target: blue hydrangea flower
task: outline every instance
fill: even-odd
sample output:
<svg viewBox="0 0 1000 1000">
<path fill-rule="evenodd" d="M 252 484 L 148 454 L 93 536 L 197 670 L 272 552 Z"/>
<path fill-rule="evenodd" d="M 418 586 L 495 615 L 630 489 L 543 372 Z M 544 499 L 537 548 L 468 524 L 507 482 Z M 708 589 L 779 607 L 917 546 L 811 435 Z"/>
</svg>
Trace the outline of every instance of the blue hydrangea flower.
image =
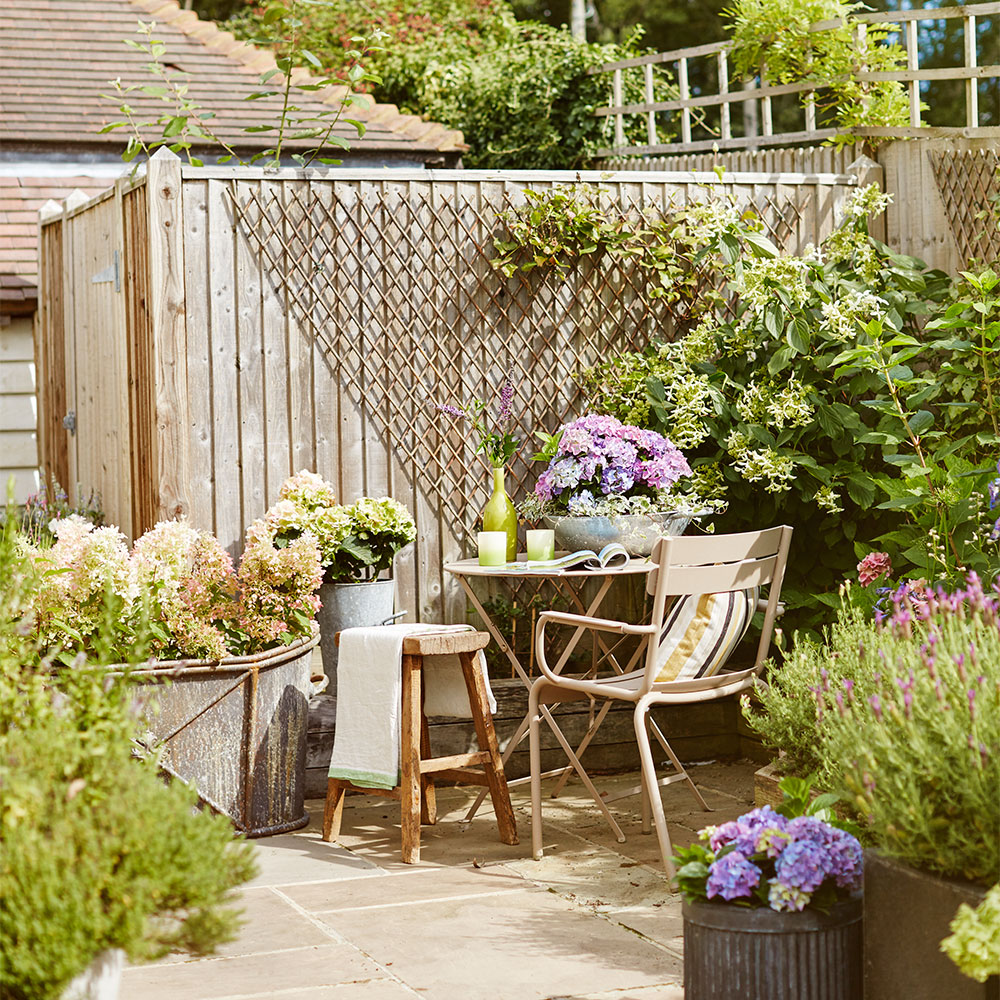
<svg viewBox="0 0 1000 1000">
<path fill-rule="evenodd" d="M 761 870 L 746 858 L 741 852 L 734 850 L 713 862 L 710 866 L 706 889 L 706 894 L 710 898 L 720 895 L 726 900 L 749 897 L 753 889 L 760 884 Z"/>
</svg>

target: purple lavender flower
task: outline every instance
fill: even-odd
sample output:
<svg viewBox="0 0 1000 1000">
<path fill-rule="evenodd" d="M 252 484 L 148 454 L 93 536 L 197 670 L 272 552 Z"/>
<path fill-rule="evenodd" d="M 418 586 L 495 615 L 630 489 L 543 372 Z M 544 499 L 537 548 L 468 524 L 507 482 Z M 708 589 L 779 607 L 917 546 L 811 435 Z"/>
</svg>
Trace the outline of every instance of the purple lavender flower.
<svg viewBox="0 0 1000 1000">
<path fill-rule="evenodd" d="M 501 427 L 506 427 L 509 423 L 512 417 L 512 403 L 514 392 L 514 385 L 513 378 L 514 370 L 512 366 L 508 371 L 501 386 L 499 406 L 497 412 L 497 425 Z"/>
<path fill-rule="evenodd" d="M 465 418 L 467 415 L 465 410 L 450 404 L 438 403 L 434 404 L 436 409 L 450 416 L 458 418 Z"/>
<path fill-rule="evenodd" d="M 761 870 L 736 849 L 714 861 L 710 866 L 706 888 L 708 899 L 720 895 L 726 900 L 749 897 L 752 891 L 760 882 Z"/>
</svg>

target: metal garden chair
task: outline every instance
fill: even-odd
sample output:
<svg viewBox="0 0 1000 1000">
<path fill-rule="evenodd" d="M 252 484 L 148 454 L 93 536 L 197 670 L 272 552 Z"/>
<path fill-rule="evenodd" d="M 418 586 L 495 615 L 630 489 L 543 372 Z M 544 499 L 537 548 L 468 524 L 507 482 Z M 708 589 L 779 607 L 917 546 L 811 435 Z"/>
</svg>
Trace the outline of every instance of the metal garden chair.
<svg viewBox="0 0 1000 1000">
<path fill-rule="evenodd" d="M 529 697 L 533 856 L 542 858 L 540 706 L 583 699 L 624 701 L 634 704 L 634 726 L 640 754 L 642 777 L 643 832 L 649 832 L 650 807 L 665 870 L 673 877 L 672 851 L 659 790 L 660 786 L 685 780 L 704 810 L 710 809 L 648 712 L 652 706 L 691 703 L 719 699 L 754 686 L 769 651 L 792 532 L 791 527 L 781 526 L 754 532 L 693 537 L 671 536 L 658 541 L 650 558 L 658 567 L 648 575 L 647 590 L 654 597 L 650 624 L 641 625 L 552 611 L 539 616 L 536 639 L 537 660 L 542 673 L 532 686 Z M 644 668 L 615 676 L 589 679 L 561 676 L 547 664 L 544 633 L 549 622 L 647 639 Z M 763 586 L 768 587 L 763 626 L 752 668 L 725 671 L 725 660 L 745 632 Z M 650 727 L 673 765 L 673 772 L 658 780 L 649 739 Z M 600 796 L 564 735 L 554 732 L 581 780 L 596 799 Z"/>
</svg>

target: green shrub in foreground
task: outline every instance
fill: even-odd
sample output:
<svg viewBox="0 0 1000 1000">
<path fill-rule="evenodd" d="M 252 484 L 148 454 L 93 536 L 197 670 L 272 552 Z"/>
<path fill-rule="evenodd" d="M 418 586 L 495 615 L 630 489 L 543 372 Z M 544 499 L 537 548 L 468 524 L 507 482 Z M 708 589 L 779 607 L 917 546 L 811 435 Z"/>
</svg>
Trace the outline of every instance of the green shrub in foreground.
<svg viewBox="0 0 1000 1000">
<path fill-rule="evenodd" d="M 163 784 L 154 762 L 131 759 L 130 740 L 138 717 L 127 681 L 80 664 L 51 677 L 39 663 L 24 609 L 34 570 L 20 553 L 12 525 L 0 533 L 0 888 L 0 995 L 7 1000 L 49 1000 L 60 996 L 66 984 L 105 948 L 123 948 L 132 959 L 147 959 L 174 950 L 204 953 L 234 936 L 238 918 L 229 891 L 254 874 L 251 845 L 234 841 L 229 820 L 196 810 L 195 791 L 180 783 Z"/>
</svg>

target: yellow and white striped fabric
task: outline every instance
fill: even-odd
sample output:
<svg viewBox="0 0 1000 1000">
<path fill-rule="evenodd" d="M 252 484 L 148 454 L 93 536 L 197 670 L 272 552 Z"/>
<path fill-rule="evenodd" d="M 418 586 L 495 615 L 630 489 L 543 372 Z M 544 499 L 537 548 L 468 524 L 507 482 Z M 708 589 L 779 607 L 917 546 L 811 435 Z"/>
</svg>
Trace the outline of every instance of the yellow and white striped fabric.
<svg viewBox="0 0 1000 1000">
<path fill-rule="evenodd" d="M 656 683 L 711 677 L 719 671 L 747 631 L 757 603 L 759 587 L 740 591 L 682 596 L 673 604 L 665 618 L 657 651 Z"/>
</svg>

